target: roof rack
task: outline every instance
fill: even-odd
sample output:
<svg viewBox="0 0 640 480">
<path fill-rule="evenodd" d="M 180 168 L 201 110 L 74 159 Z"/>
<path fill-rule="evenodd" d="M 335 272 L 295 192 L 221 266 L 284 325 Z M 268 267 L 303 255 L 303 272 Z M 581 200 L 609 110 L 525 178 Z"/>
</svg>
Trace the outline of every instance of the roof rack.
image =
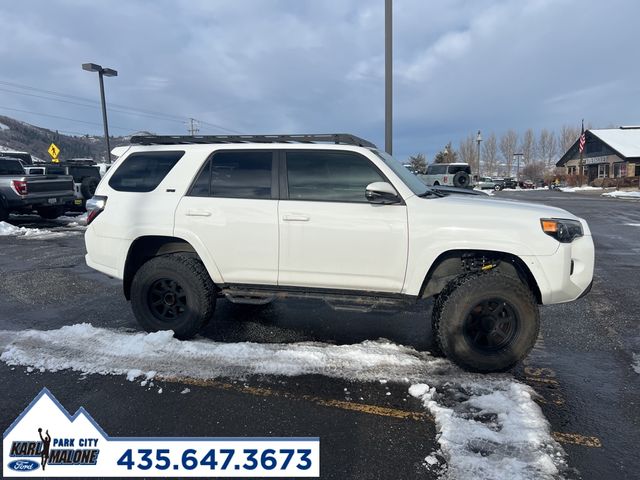
<svg viewBox="0 0 640 480">
<path fill-rule="evenodd" d="M 194 136 L 168 136 L 142 135 L 132 136 L 130 140 L 131 144 L 145 145 L 201 144 L 220 143 L 329 143 L 351 145 L 372 148 L 377 148 L 375 144 L 351 134 L 293 134 L 291 135 L 216 135 Z"/>
</svg>

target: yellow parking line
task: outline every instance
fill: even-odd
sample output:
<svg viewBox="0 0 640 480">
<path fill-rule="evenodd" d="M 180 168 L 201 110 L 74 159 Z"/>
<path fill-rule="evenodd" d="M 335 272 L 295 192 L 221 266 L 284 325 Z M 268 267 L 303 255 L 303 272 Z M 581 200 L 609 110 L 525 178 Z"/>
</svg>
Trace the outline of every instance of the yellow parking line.
<svg viewBox="0 0 640 480">
<path fill-rule="evenodd" d="M 166 377 L 155 377 L 159 380 L 175 383 L 183 383 L 197 386 L 214 387 L 223 389 L 252 395 L 265 397 L 269 396 L 286 398 L 288 399 L 309 401 L 318 405 L 352 411 L 368 414 L 403 419 L 407 419 L 419 421 L 426 420 L 433 420 L 431 416 L 425 412 L 419 412 L 354 402 L 332 399 L 328 399 L 310 395 L 296 395 L 286 392 L 271 389 L 263 387 L 256 387 L 222 382 L 215 380 L 186 378 Z"/>
<path fill-rule="evenodd" d="M 340 400 L 323 398 L 307 394 L 295 395 L 291 393 L 263 387 L 257 387 L 231 383 L 208 379 L 200 379 L 181 377 L 167 377 L 157 376 L 156 380 L 172 383 L 177 383 L 205 387 L 212 387 L 256 396 L 269 397 L 278 397 L 295 400 L 308 401 L 324 407 L 335 408 L 366 414 L 408 420 L 433 422 L 434 418 L 428 412 L 420 412 Z M 577 445 L 594 448 L 602 447 L 601 441 L 596 437 L 584 436 L 579 434 L 560 432 L 552 432 L 552 437 L 560 443 Z"/>
</svg>

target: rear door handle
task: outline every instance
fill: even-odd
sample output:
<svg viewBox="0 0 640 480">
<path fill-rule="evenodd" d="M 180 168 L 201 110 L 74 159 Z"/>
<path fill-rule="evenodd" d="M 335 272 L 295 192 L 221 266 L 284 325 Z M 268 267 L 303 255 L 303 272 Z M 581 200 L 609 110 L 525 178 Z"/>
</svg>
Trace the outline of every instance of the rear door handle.
<svg viewBox="0 0 640 480">
<path fill-rule="evenodd" d="M 211 216 L 211 212 L 210 211 L 202 210 L 188 210 L 186 214 L 188 216 L 196 216 L 207 217 Z"/>
<path fill-rule="evenodd" d="M 297 214 L 286 214 L 282 216 L 283 221 L 287 221 L 292 222 L 290 221 L 303 222 L 308 222 L 310 219 L 310 217 L 305 215 Z"/>
</svg>

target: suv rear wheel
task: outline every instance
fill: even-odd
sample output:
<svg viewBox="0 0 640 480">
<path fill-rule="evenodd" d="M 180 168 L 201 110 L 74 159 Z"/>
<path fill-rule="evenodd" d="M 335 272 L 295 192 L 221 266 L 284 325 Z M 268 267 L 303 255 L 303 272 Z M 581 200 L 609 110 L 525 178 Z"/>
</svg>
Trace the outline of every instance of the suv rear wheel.
<svg viewBox="0 0 640 480">
<path fill-rule="evenodd" d="M 440 299 L 441 305 L 434 320 L 435 335 L 438 346 L 448 358 L 467 370 L 482 372 L 494 372 L 507 370 L 527 355 L 536 342 L 539 330 L 539 314 L 536 301 L 530 290 L 518 279 L 495 271 L 482 274 L 474 274 L 455 280 L 452 288 L 446 289 L 445 298 Z"/>
<path fill-rule="evenodd" d="M 173 330 L 176 338 L 185 339 L 193 337 L 203 328 L 213 315 L 216 299 L 215 287 L 202 262 L 193 256 L 182 254 L 173 254 L 155 257 L 144 264 L 136 273 L 133 279 L 131 289 L 131 302 L 134 315 L 142 327 L 149 332 L 164 330 Z"/>
</svg>

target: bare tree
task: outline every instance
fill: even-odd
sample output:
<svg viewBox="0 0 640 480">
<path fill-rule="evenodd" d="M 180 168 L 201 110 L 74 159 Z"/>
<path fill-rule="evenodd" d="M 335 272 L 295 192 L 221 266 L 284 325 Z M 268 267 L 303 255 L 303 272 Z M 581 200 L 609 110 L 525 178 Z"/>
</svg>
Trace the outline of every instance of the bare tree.
<svg viewBox="0 0 640 480">
<path fill-rule="evenodd" d="M 537 149 L 539 158 L 547 167 L 551 166 L 555 163 L 557 151 L 557 143 L 555 133 L 543 128 L 539 135 Z"/>
<path fill-rule="evenodd" d="M 497 174 L 496 170 L 498 158 L 497 159 L 498 152 L 497 139 L 495 134 L 491 133 L 485 140 L 482 146 L 482 158 L 483 168 L 484 174 L 492 176 Z"/>
<path fill-rule="evenodd" d="M 409 157 L 409 161 L 411 169 L 416 173 L 426 173 L 427 165 L 426 156 L 422 153 L 418 153 L 417 155 L 413 155 Z"/>
<path fill-rule="evenodd" d="M 559 137 L 559 142 L 560 154 L 564 155 L 578 138 L 580 135 L 580 128 L 564 125 L 561 129 Z"/>
<path fill-rule="evenodd" d="M 532 129 L 527 129 L 524 134 L 520 148 L 521 152 L 523 155 L 524 164 L 528 165 L 536 161 L 537 157 L 535 137 L 534 133 Z"/>
<path fill-rule="evenodd" d="M 506 165 L 506 168 L 504 172 L 505 176 L 511 176 L 513 156 L 516 152 L 518 141 L 518 135 L 514 130 L 510 130 L 503 134 L 500 140 L 499 147 L 501 155 Z"/>
<path fill-rule="evenodd" d="M 475 137 L 472 135 L 470 135 L 460 142 L 459 152 L 461 161 L 470 165 L 472 172 L 477 172 L 477 149 Z"/>
<path fill-rule="evenodd" d="M 521 172 L 521 178 L 536 180 L 542 179 L 544 176 L 545 164 L 541 161 L 533 161 L 524 166 Z"/>
</svg>

